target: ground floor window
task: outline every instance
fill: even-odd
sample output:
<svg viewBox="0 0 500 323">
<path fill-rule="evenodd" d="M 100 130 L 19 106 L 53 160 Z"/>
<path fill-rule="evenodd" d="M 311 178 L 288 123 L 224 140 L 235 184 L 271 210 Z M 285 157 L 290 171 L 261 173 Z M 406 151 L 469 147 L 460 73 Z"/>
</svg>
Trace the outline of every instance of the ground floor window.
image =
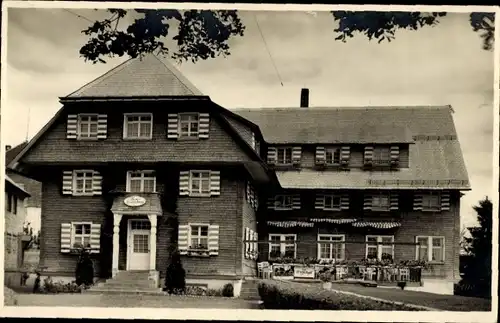
<svg viewBox="0 0 500 323">
<path fill-rule="evenodd" d="M 392 260 L 394 257 L 394 236 L 384 236 L 366 235 L 366 248 L 365 255 L 367 259 L 388 260 Z"/>
<path fill-rule="evenodd" d="M 209 225 L 199 224 L 192 224 L 194 225 L 190 225 L 190 243 L 189 247 L 192 249 L 208 250 L 208 241 L 209 229 Z"/>
<path fill-rule="evenodd" d="M 82 247 L 86 248 L 90 248 L 91 234 L 91 224 L 89 223 L 73 223 L 73 230 L 74 234 L 72 236 L 72 244 L 71 244 L 73 248 L 78 248 Z"/>
<path fill-rule="evenodd" d="M 345 241 L 345 236 L 343 235 L 318 234 L 318 259 L 339 260 L 343 260 L 345 252 L 345 243 L 331 243 L 334 242 L 341 242 Z"/>
<path fill-rule="evenodd" d="M 444 254 L 444 237 L 438 236 L 416 236 L 416 259 L 419 260 L 433 262 L 444 262 L 445 257 Z"/>
<path fill-rule="evenodd" d="M 296 246 L 297 248 L 296 239 L 297 238 L 296 234 L 269 234 L 269 258 L 277 258 L 281 257 L 286 258 L 296 258 Z"/>
</svg>

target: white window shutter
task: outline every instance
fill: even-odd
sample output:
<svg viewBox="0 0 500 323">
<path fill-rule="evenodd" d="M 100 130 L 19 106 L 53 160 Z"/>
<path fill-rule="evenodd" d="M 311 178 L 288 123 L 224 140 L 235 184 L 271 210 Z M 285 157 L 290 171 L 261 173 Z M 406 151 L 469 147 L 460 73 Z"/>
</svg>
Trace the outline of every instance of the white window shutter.
<svg viewBox="0 0 500 323">
<path fill-rule="evenodd" d="M 268 147 L 267 158 L 267 163 L 271 165 L 272 165 L 276 164 L 277 158 L 277 149 L 274 147 Z"/>
<path fill-rule="evenodd" d="M 219 253 L 219 225 L 210 225 L 208 231 L 208 243 L 209 255 L 212 256 L 217 256 Z"/>
<path fill-rule="evenodd" d="M 91 237 L 90 241 L 91 249 L 91 253 L 100 253 L 100 239 L 101 229 L 101 225 L 96 223 L 92 223 L 91 226 Z"/>
<path fill-rule="evenodd" d="M 323 210 L 324 208 L 324 194 L 316 194 L 315 201 L 315 209 Z"/>
<path fill-rule="evenodd" d="M 66 138 L 69 139 L 77 139 L 77 132 L 78 116 L 75 114 L 69 114 L 67 118 L 67 131 Z"/>
<path fill-rule="evenodd" d="M 297 146 L 292 148 L 292 163 L 295 165 L 299 165 L 301 162 L 301 147 L 299 146 Z"/>
<path fill-rule="evenodd" d="M 393 211 L 397 211 L 399 208 L 399 194 L 396 192 L 391 192 L 390 195 L 390 210 Z"/>
<path fill-rule="evenodd" d="M 341 147 L 340 156 L 340 162 L 342 165 L 346 165 L 349 163 L 350 157 L 350 146 L 343 146 Z"/>
<path fill-rule="evenodd" d="M 374 150 L 373 146 L 365 146 L 364 153 L 364 164 L 367 165 L 372 165 L 373 161 L 373 154 Z"/>
<path fill-rule="evenodd" d="M 417 193 L 414 195 L 413 208 L 416 211 L 422 211 L 423 209 L 423 196 L 421 193 Z"/>
<path fill-rule="evenodd" d="M 350 206 L 350 202 L 349 195 L 347 194 L 342 194 L 340 198 L 341 199 L 340 204 L 341 202 L 340 209 L 343 210 L 349 210 Z"/>
<path fill-rule="evenodd" d="M 62 194 L 65 195 L 72 195 L 73 193 L 73 171 L 63 171 L 62 182 Z"/>
<path fill-rule="evenodd" d="M 395 165 L 398 164 L 399 160 L 399 146 L 391 146 L 390 150 L 390 154 L 391 164 Z"/>
<path fill-rule="evenodd" d="M 246 199 L 249 204 L 251 200 L 251 189 L 250 184 L 248 181 L 246 184 Z"/>
<path fill-rule="evenodd" d="M 274 197 L 269 197 L 267 200 L 267 208 L 270 209 L 275 209 L 276 198 Z"/>
<path fill-rule="evenodd" d="M 316 149 L 315 158 L 317 166 L 318 165 L 324 165 L 326 162 L 326 154 L 325 147 L 321 146 L 317 146 Z"/>
<path fill-rule="evenodd" d="M 251 145 L 254 150 L 256 150 L 256 142 L 255 133 L 253 132 L 251 132 Z"/>
<path fill-rule="evenodd" d="M 189 182 L 189 171 L 180 171 L 179 180 L 179 195 L 182 196 L 188 196 L 190 191 Z"/>
<path fill-rule="evenodd" d="M 97 139 L 101 139 L 100 140 L 108 138 L 107 137 L 107 115 L 105 114 L 99 114 L 98 116 L 97 135 Z"/>
<path fill-rule="evenodd" d="M 102 195 L 102 176 L 99 171 L 95 171 L 93 172 L 92 183 L 92 187 L 93 195 Z"/>
<path fill-rule="evenodd" d="M 210 171 L 210 192 L 211 196 L 219 196 L 220 194 L 220 188 L 221 184 L 220 175 L 220 171 Z"/>
<path fill-rule="evenodd" d="M 254 243 L 252 242 L 250 243 L 249 244 L 249 249 L 250 253 L 249 254 L 249 258 L 252 259 L 253 255 L 254 247 Z M 253 235 L 254 231 L 250 229 L 249 230 L 249 239 L 247 240 L 253 240 Z"/>
<path fill-rule="evenodd" d="M 202 139 L 208 139 L 209 137 L 210 120 L 210 116 L 209 113 L 200 113 L 199 116 L 199 138 Z"/>
<path fill-rule="evenodd" d="M 372 195 L 368 193 L 366 193 L 364 194 L 364 198 L 363 209 L 366 210 L 371 210 L 372 208 Z"/>
<path fill-rule="evenodd" d="M 254 233 L 253 239 L 255 240 L 254 245 L 254 259 L 257 259 L 258 257 L 258 249 L 259 251 L 258 242 L 258 234 L 259 233 L 255 232 Z"/>
<path fill-rule="evenodd" d="M 70 253 L 71 247 L 71 232 L 72 227 L 71 223 L 61 223 L 61 250 L 60 248 L 61 253 Z"/>
<path fill-rule="evenodd" d="M 244 244 L 244 252 L 245 250 L 244 258 L 247 259 L 249 258 L 249 247 L 250 243 L 246 241 L 250 240 L 250 229 L 247 227 L 245 227 L 245 235 L 244 239 L 246 242 Z"/>
<path fill-rule="evenodd" d="M 300 195 L 296 194 L 298 195 L 293 195 L 292 198 L 292 209 L 299 209 L 301 208 L 301 204 Z"/>
<path fill-rule="evenodd" d="M 167 124 L 167 138 L 170 139 L 177 139 L 178 137 L 179 127 L 179 123 L 178 114 L 170 113 L 169 113 L 167 117 L 168 117 Z"/>
<path fill-rule="evenodd" d="M 188 251 L 189 243 L 188 245 L 189 233 L 190 228 L 189 225 L 179 225 L 178 228 L 178 250 L 180 255 L 187 255 Z"/>
<path fill-rule="evenodd" d="M 441 194 L 441 211 L 446 211 L 450 210 L 450 193 L 447 191 L 443 191 Z"/>
</svg>

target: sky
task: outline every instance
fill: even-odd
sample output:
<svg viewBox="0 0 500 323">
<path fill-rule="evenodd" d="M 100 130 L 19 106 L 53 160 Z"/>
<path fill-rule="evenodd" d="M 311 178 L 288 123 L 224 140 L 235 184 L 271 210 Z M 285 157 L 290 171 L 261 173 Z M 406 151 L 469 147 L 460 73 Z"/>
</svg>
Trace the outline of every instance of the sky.
<svg viewBox="0 0 500 323">
<path fill-rule="evenodd" d="M 230 40 L 231 56 L 201 62 L 176 65 L 191 82 L 214 101 L 227 108 L 294 107 L 299 106 L 300 88 L 310 88 L 310 106 L 423 105 L 452 105 L 455 112 L 453 116 L 473 189 L 462 198 L 461 217 L 462 227 L 476 224 L 473 206 L 486 196 L 493 196 L 492 176 L 493 124 L 493 52 L 483 50 L 481 39 L 470 27 L 467 14 L 451 13 L 435 27 L 426 27 L 417 32 L 404 30 L 396 32 L 396 39 L 389 43 L 371 42 L 359 35 L 345 43 L 334 40 L 336 23 L 327 12 L 239 12 L 246 27 L 245 36 Z M 14 146 L 35 135 L 61 107 L 58 98 L 67 95 L 125 60 L 125 58 L 108 59 L 106 64 L 91 64 L 79 56 L 79 49 L 86 41 L 86 36 L 80 32 L 93 21 L 107 16 L 106 12 L 93 10 L 35 9 L 10 8 L 8 13 L 7 76 L 6 102 L 2 107 L 2 144 Z"/>
</svg>

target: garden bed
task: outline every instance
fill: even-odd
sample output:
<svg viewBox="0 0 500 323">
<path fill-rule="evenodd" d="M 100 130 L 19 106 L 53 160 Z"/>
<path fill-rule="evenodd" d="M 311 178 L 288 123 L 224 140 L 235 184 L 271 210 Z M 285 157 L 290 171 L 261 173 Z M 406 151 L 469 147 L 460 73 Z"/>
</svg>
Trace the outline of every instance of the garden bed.
<svg viewBox="0 0 500 323">
<path fill-rule="evenodd" d="M 423 310 L 409 306 L 390 301 L 384 302 L 341 293 L 324 289 L 320 286 L 316 285 L 309 285 L 285 281 L 265 280 L 259 284 L 259 294 L 266 309 L 281 309 L 314 310 L 318 309 L 329 310 L 367 310 L 410 311 L 416 311 Z"/>
</svg>

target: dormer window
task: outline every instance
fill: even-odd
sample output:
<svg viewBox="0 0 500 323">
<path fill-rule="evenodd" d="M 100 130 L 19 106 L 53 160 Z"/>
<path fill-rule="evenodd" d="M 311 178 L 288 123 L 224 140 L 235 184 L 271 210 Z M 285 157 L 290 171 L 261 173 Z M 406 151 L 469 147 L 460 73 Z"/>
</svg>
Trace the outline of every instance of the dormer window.
<svg viewBox="0 0 500 323">
<path fill-rule="evenodd" d="M 373 151 L 373 164 L 376 165 L 389 165 L 391 161 L 391 157 L 390 148 L 388 147 L 375 147 Z"/>
<path fill-rule="evenodd" d="M 341 157 L 340 148 L 334 147 L 336 148 L 326 148 L 325 151 L 325 155 L 326 159 L 325 161 L 327 165 L 339 165 Z"/>
<path fill-rule="evenodd" d="M 199 134 L 199 122 L 200 122 L 198 113 L 180 113 L 179 116 L 179 138 L 198 138 Z"/>
<path fill-rule="evenodd" d="M 97 139 L 98 131 L 98 114 L 79 114 L 78 117 L 78 139 Z"/>
<path fill-rule="evenodd" d="M 125 114 L 124 119 L 124 133 L 123 135 L 124 139 L 152 139 L 152 130 L 153 126 L 152 119 L 152 114 L 137 114 Z"/>
<path fill-rule="evenodd" d="M 279 165 L 291 165 L 292 163 L 292 147 L 278 147 L 277 150 L 277 159 L 276 164 Z"/>
<path fill-rule="evenodd" d="M 289 195 L 277 195 L 276 197 L 275 195 L 274 206 L 275 210 L 287 210 L 292 209 L 293 205 L 293 197 Z"/>
<path fill-rule="evenodd" d="M 373 195 L 372 198 L 372 210 L 377 211 L 388 211 L 390 208 L 390 194 L 380 193 L 379 194 Z"/>
</svg>

